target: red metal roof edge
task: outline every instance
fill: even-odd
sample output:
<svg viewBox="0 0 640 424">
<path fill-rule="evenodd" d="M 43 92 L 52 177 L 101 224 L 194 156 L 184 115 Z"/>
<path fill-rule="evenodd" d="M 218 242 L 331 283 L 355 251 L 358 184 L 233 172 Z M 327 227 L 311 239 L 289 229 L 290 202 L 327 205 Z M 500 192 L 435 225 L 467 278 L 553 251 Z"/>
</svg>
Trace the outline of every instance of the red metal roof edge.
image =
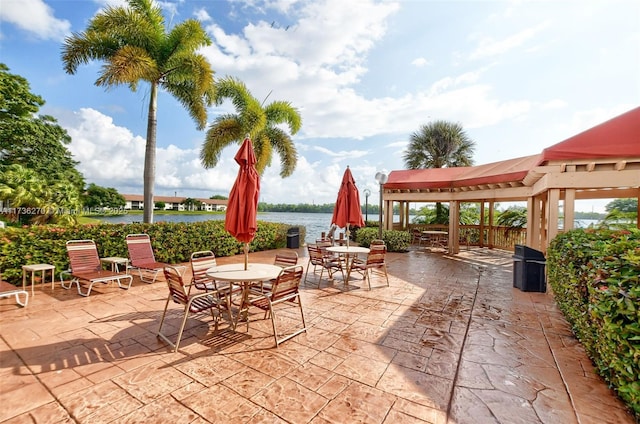
<svg viewBox="0 0 640 424">
<path fill-rule="evenodd" d="M 640 156 L 640 107 L 637 107 L 562 141 L 543 150 L 540 164 L 553 160 L 589 159 L 596 158 L 626 157 L 630 156 L 635 157 Z"/>
<path fill-rule="evenodd" d="M 383 186 L 388 189 L 446 189 L 472 185 L 506 183 L 504 182 L 522 181 L 532 167 L 536 166 L 540 159 L 540 154 L 538 154 L 470 167 L 444 168 L 438 168 L 391 171 L 388 182 Z"/>
</svg>

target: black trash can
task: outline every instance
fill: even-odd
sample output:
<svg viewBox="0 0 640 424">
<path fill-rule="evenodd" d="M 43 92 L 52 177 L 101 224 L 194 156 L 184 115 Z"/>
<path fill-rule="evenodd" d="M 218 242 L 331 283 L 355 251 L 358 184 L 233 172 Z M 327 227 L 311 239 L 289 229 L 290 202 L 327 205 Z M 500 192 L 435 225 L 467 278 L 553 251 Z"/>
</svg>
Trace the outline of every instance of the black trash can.
<svg viewBox="0 0 640 424">
<path fill-rule="evenodd" d="M 513 257 L 513 286 L 525 292 L 546 292 L 546 279 L 545 270 L 546 260 L 542 252 L 523 245 L 516 245 Z"/>
<path fill-rule="evenodd" d="M 297 249 L 300 245 L 300 234 L 299 227 L 292 227 L 287 230 L 287 248 Z"/>
</svg>

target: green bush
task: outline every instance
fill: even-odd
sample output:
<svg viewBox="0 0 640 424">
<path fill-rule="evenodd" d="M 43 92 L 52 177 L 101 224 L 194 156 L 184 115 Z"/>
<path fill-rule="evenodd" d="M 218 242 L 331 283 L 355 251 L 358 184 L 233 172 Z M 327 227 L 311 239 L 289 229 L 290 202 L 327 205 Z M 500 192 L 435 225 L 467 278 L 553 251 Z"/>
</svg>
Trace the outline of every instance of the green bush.
<svg viewBox="0 0 640 424">
<path fill-rule="evenodd" d="M 547 253 L 548 281 L 553 290 L 557 302 L 594 364 L 598 372 L 615 390 L 640 419 L 640 317 L 640 231 L 574 230 L 560 235 L 553 240 Z"/>
<path fill-rule="evenodd" d="M 33 226 L 0 230 L 0 269 L 4 280 L 16 284 L 21 280 L 22 273 L 21 266 L 34 263 L 47 263 L 55 265 L 57 272 L 68 269 L 69 265 L 65 242 L 74 239 L 90 239 L 95 241 L 100 257 L 115 256 L 124 257 L 128 256 L 125 238 L 127 234 L 145 233 L 150 237 L 157 262 L 180 263 L 188 261 L 192 252 L 202 250 L 211 250 L 219 257 L 242 253 L 244 246 L 224 230 L 224 221 L 216 220 L 190 223 L 122 224 L 101 224 L 66 226 Z M 258 221 L 258 228 L 255 238 L 250 244 L 250 251 L 260 251 L 286 247 L 286 235 L 290 225 Z M 300 227 L 301 239 L 304 239 L 305 227 Z"/>
<path fill-rule="evenodd" d="M 382 238 L 386 245 L 389 252 L 402 252 L 407 251 L 411 241 L 411 236 L 407 231 L 388 230 L 384 230 L 382 234 Z M 379 230 L 376 228 L 368 228 L 366 227 L 358 229 L 356 236 L 356 241 L 360 246 L 369 247 L 371 243 L 371 241 L 379 238 Z"/>
</svg>

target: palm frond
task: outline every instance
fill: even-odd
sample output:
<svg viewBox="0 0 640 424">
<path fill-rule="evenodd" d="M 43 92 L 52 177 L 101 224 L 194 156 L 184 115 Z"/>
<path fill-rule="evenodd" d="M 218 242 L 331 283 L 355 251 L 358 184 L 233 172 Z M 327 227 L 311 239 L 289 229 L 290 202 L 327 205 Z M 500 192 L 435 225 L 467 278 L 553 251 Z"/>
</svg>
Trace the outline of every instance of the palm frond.
<svg viewBox="0 0 640 424">
<path fill-rule="evenodd" d="M 281 101 L 275 101 L 265 107 L 254 97 L 240 80 L 230 77 L 226 77 L 216 81 L 215 105 L 221 105 L 225 99 L 230 99 L 236 110 L 236 114 L 219 118 L 208 131 L 206 140 L 201 153 L 201 158 L 205 167 L 214 166 L 218 161 L 222 145 L 226 146 L 230 139 L 219 136 L 220 132 L 226 130 L 221 123 L 228 124 L 227 120 L 233 120 L 234 124 L 233 130 L 236 137 L 240 138 L 248 133 L 252 138 L 257 159 L 256 168 L 260 174 L 271 164 L 274 150 L 278 152 L 282 163 L 281 176 L 285 177 L 292 174 L 297 164 L 297 152 L 294 144 L 289 135 L 282 129 L 276 126 L 280 124 L 287 124 L 292 134 L 298 132 L 301 126 L 301 118 L 299 113 L 289 102 Z"/>
<path fill-rule="evenodd" d="M 250 98 L 246 104 L 244 109 L 239 111 L 239 115 L 243 128 L 253 136 L 261 131 L 266 127 L 267 119 L 263 109 L 255 98 Z"/>
<path fill-rule="evenodd" d="M 157 3 L 153 0 L 128 0 L 128 3 L 132 10 L 136 11 L 140 15 L 144 16 L 145 20 L 149 23 L 149 25 L 154 27 L 156 30 L 164 32 L 164 17 L 162 13 L 162 10 Z"/>
<path fill-rule="evenodd" d="M 166 58 L 168 61 L 172 55 L 179 54 L 186 54 L 191 55 L 198 51 L 201 47 L 211 45 L 212 41 L 206 32 L 202 27 L 199 21 L 190 19 L 176 25 L 169 34 L 166 40 Z"/>
<path fill-rule="evenodd" d="M 200 158 L 202 163 L 205 168 L 211 168 L 216 166 L 220 158 L 220 155 L 223 149 L 234 142 L 240 142 L 243 138 L 242 129 L 235 115 L 228 114 L 217 117 L 206 134 L 205 140 L 200 153 Z"/>
<path fill-rule="evenodd" d="M 246 108 L 252 97 L 244 83 L 239 80 L 232 77 L 226 77 L 217 81 L 216 86 L 217 94 L 216 92 L 215 104 L 220 105 L 227 99 L 231 100 L 236 110 L 241 111 Z"/>
<path fill-rule="evenodd" d="M 264 132 L 256 135 L 256 136 L 253 140 L 254 148 L 256 156 L 257 161 L 255 166 L 258 173 L 261 175 L 263 174 L 265 169 L 271 164 L 272 152 L 272 145 L 270 141 Z"/>
<path fill-rule="evenodd" d="M 61 57 L 64 67 L 65 72 L 71 74 L 75 74 L 79 65 L 86 64 L 93 60 L 105 59 L 111 56 L 119 47 L 119 43 L 115 40 L 109 37 L 105 37 L 100 34 L 94 32 L 90 33 L 82 32 L 80 33 L 74 33 L 70 36 L 66 38 L 62 48 Z"/>
<path fill-rule="evenodd" d="M 419 169 L 464 166 L 469 166 L 473 164 L 472 155 L 474 151 L 474 142 L 470 140 L 459 123 L 453 123 L 446 121 L 436 121 L 426 125 L 421 126 L 419 130 L 411 134 L 409 145 L 403 156 L 405 166 L 409 169 Z"/>
<path fill-rule="evenodd" d="M 281 163 L 280 177 L 285 178 L 291 175 L 297 166 L 298 153 L 294 143 L 288 134 L 283 131 L 280 128 L 275 127 L 271 128 L 268 128 L 265 132 L 273 148 L 279 155 Z"/>
<path fill-rule="evenodd" d="M 186 109 L 197 124 L 199 131 L 205 127 L 207 120 L 207 108 L 213 104 L 213 100 L 215 96 L 215 84 L 213 76 L 213 72 L 208 61 L 201 55 L 185 55 L 178 58 L 174 58 L 175 63 L 170 64 L 175 66 L 172 71 L 166 73 L 161 83 L 164 88 L 177 98 Z"/>
<path fill-rule="evenodd" d="M 159 74 L 155 61 L 148 55 L 146 51 L 140 48 L 132 46 L 124 46 L 111 57 L 102 67 L 103 71 L 97 80 L 95 85 L 102 86 L 111 86 L 126 83 L 135 85 L 140 80 L 144 80 L 150 82 L 154 82 L 158 80 Z"/>
<path fill-rule="evenodd" d="M 291 134 L 294 135 L 300 130 L 302 123 L 302 119 L 298 110 L 291 105 L 290 102 L 280 101 L 274 101 L 264 108 L 264 112 L 267 118 L 267 125 L 272 126 L 272 125 L 286 123 L 289 127 Z"/>
</svg>

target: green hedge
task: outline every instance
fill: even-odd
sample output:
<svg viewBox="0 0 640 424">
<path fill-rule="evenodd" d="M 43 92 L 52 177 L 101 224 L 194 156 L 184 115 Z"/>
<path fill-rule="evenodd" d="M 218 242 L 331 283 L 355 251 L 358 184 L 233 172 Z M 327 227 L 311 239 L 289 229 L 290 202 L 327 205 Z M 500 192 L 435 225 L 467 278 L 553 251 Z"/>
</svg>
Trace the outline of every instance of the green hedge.
<svg viewBox="0 0 640 424">
<path fill-rule="evenodd" d="M 407 231 L 388 230 L 384 230 L 382 234 L 382 238 L 386 245 L 389 252 L 402 252 L 407 251 L 411 241 L 411 236 Z M 369 247 L 372 240 L 379 238 L 379 228 L 371 228 L 365 227 L 358 229 L 355 237 L 357 242 L 360 246 Z"/>
<path fill-rule="evenodd" d="M 224 230 L 224 220 L 212 220 L 191 223 L 121 224 L 105 224 L 66 226 L 33 226 L 0 230 L 0 271 L 4 280 L 16 284 L 21 281 L 22 273 L 21 265 L 36 263 L 47 263 L 55 265 L 57 272 L 68 269 L 69 264 L 65 245 L 66 241 L 74 239 L 90 239 L 95 241 L 101 257 L 113 256 L 128 257 L 125 240 L 126 234 L 145 233 L 150 236 L 156 258 L 159 262 L 174 263 L 187 262 L 194 251 L 211 250 L 219 257 L 242 253 L 244 246 Z M 250 251 L 260 251 L 286 247 L 286 234 L 290 226 L 285 224 L 258 221 L 258 228 L 255 238 L 250 244 Z M 300 227 L 300 238 L 304 240 L 306 228 Z"/>
<path fill-rule="evenodd" d="M 592 360 L 598 372 L 611 386 L 635 413 L 636 419 L 640 419 L 640 231 L 574 230 L 560 235 L 553 240 L 547 253 L 548 282 L 553 289 L 556 301 Z"/>
</svg>

